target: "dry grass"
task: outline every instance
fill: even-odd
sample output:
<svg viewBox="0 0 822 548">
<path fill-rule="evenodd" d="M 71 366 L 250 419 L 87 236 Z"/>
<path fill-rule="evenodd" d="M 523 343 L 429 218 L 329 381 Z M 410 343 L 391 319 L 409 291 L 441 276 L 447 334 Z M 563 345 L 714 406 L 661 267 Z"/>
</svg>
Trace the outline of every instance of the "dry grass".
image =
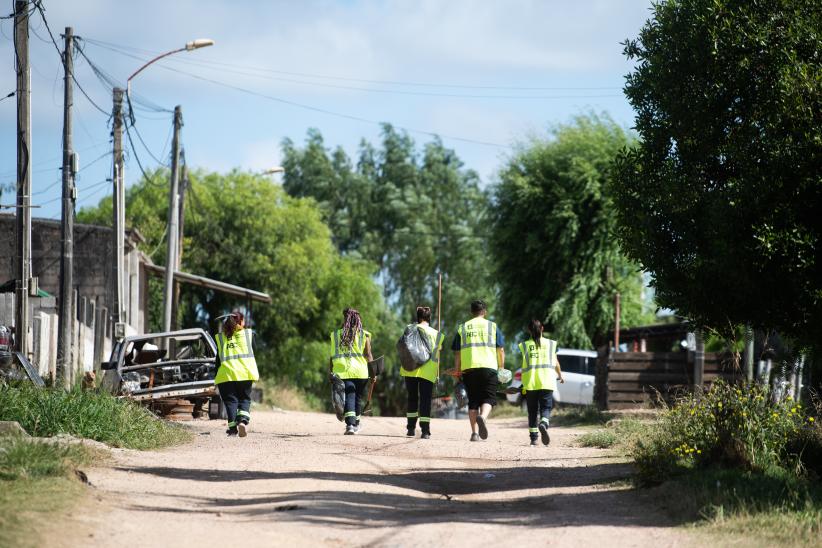
<svg viewBox="0 0 822 548">
<path fill-rule="evenodd" d="M 257 386 L 261 388 L 263 392 L 263 404 L 271 405 L 286 410 L 308 412 L 320 412 L 324 410 L 318 398 L 307 394 L 286 382 L 267 379 L 258 381 Z"/>
</svg>

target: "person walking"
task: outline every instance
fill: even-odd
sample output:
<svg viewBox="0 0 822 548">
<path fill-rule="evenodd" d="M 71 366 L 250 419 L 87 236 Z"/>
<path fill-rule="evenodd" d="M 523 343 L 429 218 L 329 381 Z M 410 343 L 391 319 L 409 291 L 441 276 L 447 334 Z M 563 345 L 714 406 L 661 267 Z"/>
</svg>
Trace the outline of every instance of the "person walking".
<svg viewBox="0 0 822 548">
<path fill-rule="evenodd" d="M 522 360 L 521 373 L 522 391 L 526 398 L 530 443 L 533 446 L 537 445 L 538 433 L 542 442 L 546 446 L 551 442 L 548 430 L 553 401 L 553 392 L 556 388 L 556 382 L 564 383 L 560 366 L 556 353 L 557 347 L 557 342 L 542 336 L 544 327 L 539 320 L 532 319 L 527 327 L 531 338 L 519 344 Z"/>
<path fill-rule="evenodd" d="M 431 358 L 412 372 L 400 367 L 400 374 L 404 377 L 407 391 L 407 437 L 415 437 L 417 420 L 419 420 L 421 431 L 421 439 L 429 439 L 431 435 L 430 429 L 431 409 L 433 389 L 439 375 L 439 358 L 444 336 L 429 325 L 431 318 L 431 308 L 426 306 L 417 306 L 416 311 L 417 326 L 428 340 L 431 350 Z"/>
<path fill-rule="evenodd" d="M 337 375 L 345 384 L 345 398 L 344 417 L 346 425 L 345 435 L 357 434 L 360 429 L 363 393 L 367 385 L 369 376 L 368 362 L 373 360 L 371 348 L 371 334 L 363 328 L 361 316 L 357 310 L 347 307 L 343 312 L 343 322 L 341 328 L 331 333 L 331 349 L 330 366 L 331 372 Z"/>
<path fill-rule="evenodd" d="M 214 337 L 217 348 L 216 371 L 215 381 L 227 412 L 228 426 L 226 433 L 230 436 L 246 437 L 250 419 L 251 391 L 253 383 L 260 378 L 253 350 L 253 331 L 245 327 L 245 321 L 243 313 L 235 311 L 226 316 L 221 332 Z"/>
<path fill-rule="evenodd" d="M 469 420 L 472 432 L 470 441 L 477 441 L 487 439 L 488 435 L 487 423 L 491 410 L 496 403 L 496 395 L 498 383 L 498 370 L 503 369 L 505 359 L 503 334 L 496 324 L 486 319 L 487 305 L 483 300 L 476 300 L 471 303 L 472 319 L 459 326 L 452 344 L 452 349 L 455 353 L 455 369 L 457 377 L 462 379 L 468 396 Z"/>
</svg>

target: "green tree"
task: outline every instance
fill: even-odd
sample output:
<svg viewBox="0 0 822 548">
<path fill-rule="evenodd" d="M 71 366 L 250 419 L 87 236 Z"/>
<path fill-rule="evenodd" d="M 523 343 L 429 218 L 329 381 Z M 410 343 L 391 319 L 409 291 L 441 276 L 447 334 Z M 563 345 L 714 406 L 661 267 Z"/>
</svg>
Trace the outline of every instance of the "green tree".
<svg viewBox="0 0 822 548">
<path fill-rule="evenodd" d="M 652 273 L 658 303 L 727 333 L 743 322 L 767 330 L 773 328 L 804 343 L 817 345 L 822 335 L 822 282 L 819 217 L 822 206 L 822 64 L 822 1 L 684 0 L 658 3 L 636 39 L 625 42 L 625 55 L 636 64 L 627 78 L 625 94 L 636 111 L 636 128 L 641 138 L 639 146 L 623 151 L 616 163 L 614 191 L 623 249 Z"/>
<path fill-rule="evenodd" d="M 488 197 L 479 187 L 479 179 L 475 172 L 466 169 L 453 150 L 445 148 L 439 138 L 425 144 L 421 153 L 417 152 L 414 141 L 406 134 L 385 124 L 379 148 L 362 141 L 356 168 L 339 148 L 332 151 L 326 148 L 318 131 L 310 129 L 303 148 L 296 147 L 289 139 L 283 145 L 285 172 L 284 188 L 293 196 L 311 196 L 319 203 L 341 253 L 374 262 L 378 277 L 383 282 L 385 297 L 402 319 L 409 320 L 415 304 L 423 303 L 436 304 L 437 273 L 442 271 L 444 280 L 443 319 L 449 328 L 466 315 L 470 301 L 478 296 L 490 298 L 494 293 L 487 250 L 487 232 L 483 227 L 487 213 Z"/>
<path fill-rule="evenodd" d="M 342 308 L 350 306 L 360 309 L 367 328 L 374 332 L 375 351 L 386 353 L 395 340 L 396 322 L 382 299 L 380 288 L 372 280 L 373 266 L 353 257 L 341 257 L 331 240 L 329 229 L 322 221 L 322 214 L 313 200 L 292 197 L 263 177 L 236 171 L 224 175 L 195 171 L 190 176 L 191 185 L 187 193 L 183 269 L 199 275 L 266 292 L 272 296 L 272 304 L 253 306 L 253 327 L 258 332 L 259 364 L 264 375 L 285 379 L 318 395 L 324 395 L 329 352 L 328 334 L 339 325 Z M 127 224 L 138 228 L 147 239 L 146 250 L 159 265 L 165 261 L 164 244 L 167 205 L 167 173 L 158 171 L 129 188 L 127 194 Z M 186 327 L 200 325 L 214 331 L 216 327 L 211 320 L 235 307 L 247 305 L 235 297 L 204 289 L 183 285 L 180 324 Z M 84 208 L 78 215 L 79 222 L 110 223 L 111 198 L 107 196 L 96 208 Z M 158 285 L 151 299 L 158 305 L 161 298 Z M 150 310 L 159 321 L 158 306 Z"/>
<path fill-rule="evenodd" d="M 499 285 L 503 324 L 512 335 L 522 330 L 532 317 L 542 320 L 553 337 L 564 346 L 591 348 L 614 324 L 614 292 L 622 293 L 622 323 L 627 327 L 653 320 L 653 315 L 643 309 L 641 275 L 636 265 L 624 257 L 615 238 L 616 219 L 608 189 L 613 158 L 619 150 L 632 144 L 632 138 L 609 118 L 590 115 L 577 117 L 571 124 L 557 126 L 547 138 L 533 138 L 520 146 L 501 171 L 495 188 L 492 227 L 485 233 L 490 234 Z"/>
</svg>

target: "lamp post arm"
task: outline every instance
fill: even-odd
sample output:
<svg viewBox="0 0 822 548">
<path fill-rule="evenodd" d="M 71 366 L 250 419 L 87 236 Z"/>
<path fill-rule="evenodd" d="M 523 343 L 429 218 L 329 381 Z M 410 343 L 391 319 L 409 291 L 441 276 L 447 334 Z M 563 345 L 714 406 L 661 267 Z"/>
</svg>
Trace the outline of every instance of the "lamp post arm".
<svg viewBox="0 0 822 548">
<path fill-rule="evenodd" d="M 132 79 L 150 65 L 159 60 L 170 55 L 186 50 L 186 48 L 184 47 L 167 52 L 155 57 L 147 62 L 133 73 L 127 80 L 128 85 Z"/>
</svg>

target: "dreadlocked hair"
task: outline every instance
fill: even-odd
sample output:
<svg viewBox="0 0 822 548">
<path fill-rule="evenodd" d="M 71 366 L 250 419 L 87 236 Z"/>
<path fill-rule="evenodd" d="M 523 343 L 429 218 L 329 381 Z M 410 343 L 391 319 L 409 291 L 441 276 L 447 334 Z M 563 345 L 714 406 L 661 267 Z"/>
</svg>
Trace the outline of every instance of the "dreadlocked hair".
<svg viewBox="0 0 822 548">
<path fill-rule="evenodd" d="M 223 324 L 223 331 L 227 339 L 231 339 L 236 332 L 240 327 L 240 323 L 244 322 L 244 316 L 242 312 L 236 310 L 228 315 L 225 320 Z"/>
<path fill-rule="evenodd" d="M 342 347 L 351 347 L 355 338 L 359 332 L 363 330 L 362 322 L 360 314 L 356 309 L 350 308 L 346 308 L 343 312 L 343 319 L 341 339 L 340 342 Z"/>
<path fill-rule="evenodd" d="M 536 319 L 532 319 L 528 326 L 528 331 L 537 348 L 541 346 L 541 338 L 543 330 L 543 326 L 541 322 Z"/>
</svg>

